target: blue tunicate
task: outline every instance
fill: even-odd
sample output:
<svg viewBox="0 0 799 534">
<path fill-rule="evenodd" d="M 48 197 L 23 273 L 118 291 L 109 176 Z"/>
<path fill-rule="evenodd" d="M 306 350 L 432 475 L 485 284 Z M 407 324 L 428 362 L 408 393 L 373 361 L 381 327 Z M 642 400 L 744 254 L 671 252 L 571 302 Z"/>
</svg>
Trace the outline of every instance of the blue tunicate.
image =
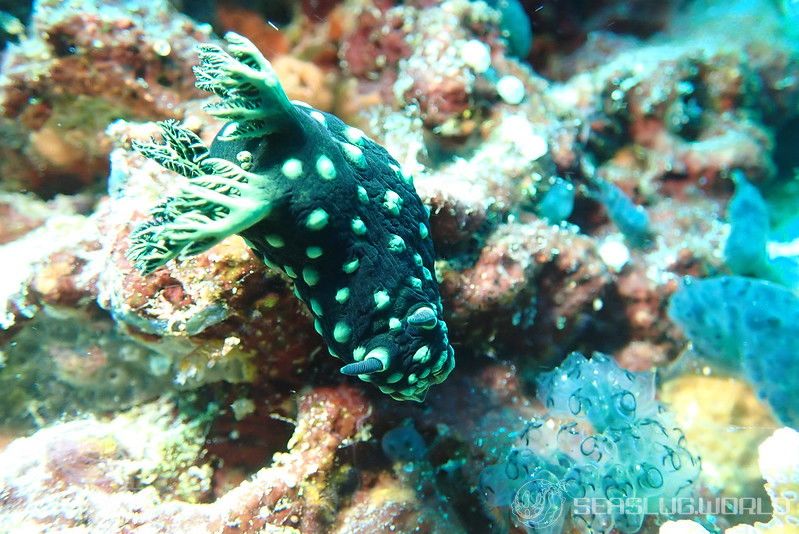
<svg viewBox="0 0 799 534">
<path fill-rule="evenodd" d="M 540 376 L 537 382 L 537 398 L 548 410 L 546 416 L 529 420 L 514 446 L 499 463 L 489 466 L 481 473 L 479 488 L 487 504 L 492 507 L 510 508 L 517 524 L 537 532 L 562 532 L 564 528 L 582 532 L 639 532 L 645 518 L 643 512 L 604 507 L 585 514 L 572 507 L 576 499 L 633 499 L 651 510 L 663 510 L 657 504 L 673 499 L 693 496 L 700 469 L 699 459 L 686 450 L 683 433 L 673 425 L 661 405 L 655 401 L 654 372 L 633 373 L 618 367 L 612 358 L 596 353 L 590 360 L 574 352 L 556 369 Z M 551 425 L 551 418 L 556 418 L 561 424 Z"/>
<path fill-rule="evenodd" d="M 799 401 L 795 393 L 799 387 L 799 339 L 796 335 L 796 326 L 799 322 L 799 297 L 782 286 L 767 281 L 735 276 L 725 276 L 703 280 L 688 280 L 672 298 L 669 307 L 669 315 L 683 330 L 692 343 L 696 353 L 716 371 L 741 377 L 749 381 L 760 396 L 768 402 L 777 417 L 785 424 L 799 428 Z"/>
<path fill-rule="evenodd" d="M 593 195 L 605 208 L 610 219 L 624 236 L 630 245 L 637 247 L 644 247 L 651 243 L 652 233 L 648 215 L 644 208 L 634 203 L 618 186 L 603 179 L 594 179 L 593 184 Z"/>
<path fill-rule="evenodd" d="M 558 177 L 537 205 L 537 211 L 540 216 L 545 218 L 552 224 L 558 224 L 568 218 L 571 214 L 574 206 L 575 192 L 574 186 L 568 181 Z"/>
<path fill-rule="evenodd" d="M 384 452 L 388 457 L 394 461 L 412 462 L 424 459 L 426 452 L 426 445 L 424 439 L 415 428 L 411 421 L 407 421 L 400 426 L 386 432 L 381 440 L 381 444 Z"/>
</svg>

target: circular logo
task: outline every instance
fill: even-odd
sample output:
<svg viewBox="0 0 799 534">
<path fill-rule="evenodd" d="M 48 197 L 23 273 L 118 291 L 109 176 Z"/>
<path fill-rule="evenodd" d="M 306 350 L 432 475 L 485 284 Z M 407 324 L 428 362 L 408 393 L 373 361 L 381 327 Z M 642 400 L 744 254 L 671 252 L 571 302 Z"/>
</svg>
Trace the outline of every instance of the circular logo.
<svg viewBox="0 0 799 534">
<path fill-rule="evenodd" d="M 541 528 L 552 526 L 563 517 L 565 506 L 565 493 L 557 480 L 553 481 L 542 478 L 537 478 L 527 482 L 515 492 L 511 506 L 511 510 L 519 521 L 529 528 Z"/>
</svg>

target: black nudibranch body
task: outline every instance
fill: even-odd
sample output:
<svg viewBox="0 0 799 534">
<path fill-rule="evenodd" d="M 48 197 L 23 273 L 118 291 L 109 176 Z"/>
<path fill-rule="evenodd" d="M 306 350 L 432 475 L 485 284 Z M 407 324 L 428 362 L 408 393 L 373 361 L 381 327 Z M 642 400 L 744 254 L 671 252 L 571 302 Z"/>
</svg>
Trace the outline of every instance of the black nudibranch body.
<svg viewBox="0 0 799 534">
<path fill-rule="evenodd" d="M 148 273 L 173 258 L 199 253 L 233 233 L 241 235 L 270 268 L 281 270 L 294 281 L 295 295 L 308 306 L 331 354 L 345 361 L 341 373 L 358 376 L 396 399 L 421 401 L 431 385 L 442 382 L 454 368 L 454 351 L 450 345 L 434 270 L 435 256 L 426 209 L 416 193 L 412 181 L 385 149 L 332 115 L 287 99 L 270 64 L 250 42 L 236 34 L 227 34 L 229 54 L 215 45 L 203 46 L 196 71 L 198 87 L 218 94 L 222 101 L 211 105 L 208 112 L 228 120 L 208 150 L 195 134 L 170 121 L 162 124 L 164 143 L 138 144 L 139 151 L 187 178 L 179 196 L 168 198 L 153 210 L 151 219 L 134 230 L 129 256 L 140 270 Z"/>
</svg>

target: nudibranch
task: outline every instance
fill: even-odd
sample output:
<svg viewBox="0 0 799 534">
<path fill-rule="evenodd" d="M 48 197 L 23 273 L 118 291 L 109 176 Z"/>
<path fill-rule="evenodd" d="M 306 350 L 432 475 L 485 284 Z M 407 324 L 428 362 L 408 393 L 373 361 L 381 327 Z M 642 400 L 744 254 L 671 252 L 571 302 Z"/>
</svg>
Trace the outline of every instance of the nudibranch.
<svg viewBox="0 0 799 534">
<path fill-rule="evenodd" d="M 434 270 L 435 257 L 427 210 L 414 189 L 413 181 L 383 147 L 332 115 L 287 98 L 271 65 L 250 41 L 234 33 L 226 34 L 227 50 L 212 44 L 200 46 L 196 86 L 221 98 L 206 108 L 210 114 L 228 121 L 207 148 L 196 134 L 173 121 L 161 122 L 162 142 L 136 143 L 136 150 L 181 176 L 179 193 L 164 200 L 151 211 L 151 218 L 133 229 L 128 257 L 141 272 L 148 273 L 171 260 L 201 253 L 231 234 L 240 235 L 269 268 L 281 270 L 293 280 L 295 295 L 306 304 L 331 354 L 345 362 L 340 372 L 370 382 L 395 399 L 422 401 L 430 386 L 444 381 L 455 365 Z"/>
</svg>

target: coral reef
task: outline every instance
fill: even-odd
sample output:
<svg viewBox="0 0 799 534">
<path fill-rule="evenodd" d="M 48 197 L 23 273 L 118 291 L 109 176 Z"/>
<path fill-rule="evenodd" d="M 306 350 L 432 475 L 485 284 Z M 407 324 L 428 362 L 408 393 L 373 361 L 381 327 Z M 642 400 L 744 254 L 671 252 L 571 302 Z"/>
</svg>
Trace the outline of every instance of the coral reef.
<svg viewBox="0 0 799 534">
<path fill-rule="evenodd" d="M 77 317 L 60 317 L 41 312 L 29 325 L 13 338 L 13 342 L 4 352 L 4 367 L 0 379 L 2 390 L 0 394 L 0 418 L 8 425 L 22 425 L 31 421 L 39 425 L 62 416 L 97 411 L 101 412 L 128 407 L 159 396 L 169 384 L 168 365 L 163 357 L 119 333 L 112 322 L 103 318 Z"/>
<path fill-rule="evenodd" d="M 227 528 L 236 528 L 241 532 L 261 532 L 267 529 L 287 528 L 302 532 L 319 532 L 329 521 L 329 503 L 320 497 L 336 481 L 328 479 L 338 447 L 355 438 L 368 413 L 368 402 L 355 391 L 341 388 L 309 392 L 299 399 L 296 430 L 286 446 L 288 450 L 275 456 L 273 465 L 211 504 L 193 504 L 191 500 L 202 500 L 210 485 L 208 465 L 199 464 L 203 429 L 171 419 L 168 410 L 147 408 L 121 415 L 107 423 L 88 420 L 57 425 L 10 444 L 1 454 L 0 506 L 7 511 L 0 520 L 6 525 L 35 531 L 48 525 L 66 529 L 80 527 L 96 532 L 155 528 L 171 532 L 194 530 L 220 532 Z M 156 489 L 162 485 L 167 493 L 161 494 Z"/>
<path fill-rule="evenodd" d="M 460 271 L 453 270 L 443 273 L 442 292 L 451 314 L 452 335 L 480 352 L 481 348 L 501 354 L 518 354 L 533 351 L 544 361 L 585 334 L 586 322 L 610 281 L 608 273 L 592 243 L 569 228 L 553 228 L 540 220 L 529 224 L 509 224 L 500 227 L 491 237 L 472 266 Z"/>
<path fill-rule="evenodd" d="M 323 532 L 544 532 L 590 524 L 595 532 L 720 531 L 795 533 L 795 505 L 757 514 L 657 517 L 620 509 L 583 514 L 558 491 L 638 495 L 649 502 L 687 492 L 691 499 L 790 499 L 795 433 L 787 428 L 766 439 L 778 424 L 797 426 L 795 342 L 799 115 L 799 55 L 796 8 L 786 1 L 500 0 L 287 0 L 248 2 L 34 1 L 31 18 L 18 2 L 0 16 L 0 109 L 0 531 Z M 389 372 L 368 376 L 383 346 L 401 349 Z M 342 365 L 395 395 L 424 402 L 401 402 L 339 372 Z M 242 225 L 262 218 L 265 194 L 274 193 L 274 225 L 264 218 L 249 233 Z M 214 32 L 235 31 L 254 42 L 270 63 L 241 38 L 226 48 Z M 363 253 L 353 274 L 342 271 L 353 250 Z M 752 452 L 765 440 L 760 453 L 767 494 Z M 316 180 L 291 179 L 300 166 Z M 440 383 L 426 390 L 438 362 Z M 229 140 L 249 127 L 255 138 Z M 586 361 L 572 352 L 608 354 Z M 452 373 L 450 345 L 459 355 Z M 485 501 L 486 481 L 497 492 Z M 370 202 L 360 205 L 359 184 Z"/>
<path fill-rule="evenodd" d="M 108 123 L 119 117 L 152 118 L 181 115 L 180 105 L 186 100 L 200 96 L 190 82 L 191 66 L 194 62 L 194 45 L 209 40 L 209 32 L 190 19 L 174 12 L 166 1 L 147 2 L 113 1 L 85 2 L 81 0 L 66 2 L 43 0 L 36 3 L 26 38 L 11 46 L 4 56 L 0 85 L 0 156 L 0 179 L 5 186 L 31 190 L 46 195 L 61 192 L 73 192 L 106 176 L 111 146 L 103 132 Z"/>
</svg>

